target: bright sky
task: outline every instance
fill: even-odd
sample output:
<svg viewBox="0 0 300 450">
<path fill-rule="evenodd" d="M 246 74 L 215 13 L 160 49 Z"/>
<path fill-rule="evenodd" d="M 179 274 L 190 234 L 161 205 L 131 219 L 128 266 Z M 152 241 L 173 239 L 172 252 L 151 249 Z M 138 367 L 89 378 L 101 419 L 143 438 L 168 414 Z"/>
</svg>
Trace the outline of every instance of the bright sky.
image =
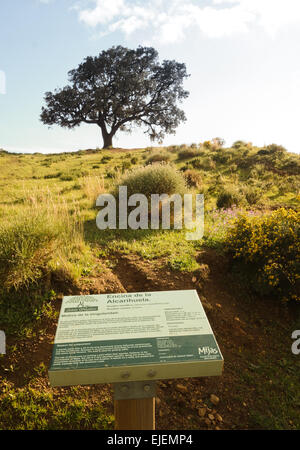
<svg viewBox="0 0 300 450">
<path fill-rule="evenodd" d="M 0 4 L 0 148 L 13 151 L 36 152 L 53 152 L 102 147 L 101 130 L 95 125 L 84 125 L 72 131 L 55 126 L 50 129 L 39 120 L 44 93 L 67 85 L 67 72 L 76 67 L 87 56 L 94 56 L 115 44 L 135 48 L 140 44 L 156 47 L 161 59 L 173 59 L 185 63 L 191 76 L 184 84 L 191 96 L 182 104 L 188 120 L 178 128 L 176 135 L 167 136 L 163 145 L 198 143 L 218 136 L 224 138 L 228 146 L 240 138 L 260 146 L 272 143 L 281 144 L 290 151 L 299 152 L 300 72 L 300 0 L 2 0 Z M 113 145 L 128 148 L 153 146 L 147 136 L 138 130 L 130 135 L 119 133 Z"/>
</svg>

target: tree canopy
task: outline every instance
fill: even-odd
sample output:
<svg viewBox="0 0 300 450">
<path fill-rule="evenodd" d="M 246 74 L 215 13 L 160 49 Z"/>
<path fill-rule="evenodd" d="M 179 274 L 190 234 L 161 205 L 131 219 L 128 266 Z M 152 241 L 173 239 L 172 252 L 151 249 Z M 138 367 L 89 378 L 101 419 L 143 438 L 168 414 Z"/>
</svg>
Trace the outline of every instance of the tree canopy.
<svg viewBox="0 0 300 450">
<path fill-rule="evenodd" d="M 189 92 L 183 89 L 183 81 L 188 76 L 185 64 L 170 60 L 165 60 L 159 64 L 157 51 L 153 48 L 140 46 L 135 50 L 117 46 L 101 52 L 97 57 L 88 57 L 75 69 L 68 72 L 70 84 L 53 92 L 46 92 L 45 97 L 46 107 L 42 107 L 41 118 L 42 122 L 48 125 L 58 124 L 63 127 L 74 128 L 82 123 L 96 124 L 101 128 L 104 145 L 103 149 L 112 146 L 112 139 L 118 130 L 130 132 L 135 125 L 143 127 L 152 140 L 161 141 L 166 134 L 174 134 L 177 127 L 181 122 L 186 120 L 184 111 L 178 108 L 177 103 L 188 97 Z"/>
</svg>

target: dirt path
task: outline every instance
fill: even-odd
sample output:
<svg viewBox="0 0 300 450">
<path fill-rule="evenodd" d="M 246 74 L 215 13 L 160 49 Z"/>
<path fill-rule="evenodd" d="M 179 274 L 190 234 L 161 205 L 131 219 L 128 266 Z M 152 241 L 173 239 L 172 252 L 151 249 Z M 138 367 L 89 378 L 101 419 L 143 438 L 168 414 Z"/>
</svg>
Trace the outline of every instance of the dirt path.
<svg viewBox="0 0 300 450">
<path fill-rule="evenodd" d="M 208 377 L 189 379 L 168 380 L 158 382 L 158 393 L 156 413 L 157 429 L 248 429 L 250 421 L 250 414 L 255 406 L 258 383 L 262 382 L 266 384 L 266 389 L 271 389 L 268 380 L 262 379 L 243 385 L 241 390 L 242 375 L 248 372 L 250 363 L 246 355 L 253 354 L 262 357 L 269 352 L 276 362 L 276 337 L 271 335 L 270 328 L 271 321 L 276 321 L 277 330 L 291 319 L 289 310 L 276 305 L 272 302 L 250 302 L 240 298 L 238 287 L 228 275 L 226 260 L 212 251 L 198 253 L 199 270 L 193 274 L 168 270 L 164 260 L 147 261 L 136 255 L 127 255 L 115 254 L 110 257 L 111 269 L 102 265 L 97 276 L 87 276 L 79 287 L 68 286 L 67 295 L 105 293 L 171 290 L 184 289 L 197 289 L 207 315 L 224 357 L 225 363 L 223 375 L 219 377 Z M 42 363 L 49 366 L 56 325 L 56 321 L 49 320 L 42 335 L 21 342 L 17 340 L 18 348 L 10 359 L 15 371 L 9 377 L 16 387 L 26 386 L 34 367 Z M 79 388 L 78 394 L 88 390 L 91 403 L 101 402 L 108 412 L 112 413 L 113 403 L 111 386 L 96 385 Z M 46 372 L 40 379 L 41 390 L 50 388 Z M 55 388 L 56 396 L 69 392 L 69 388 Z M 60 306 L 59 300 L 56 305 L 59 312 Z M 11 340 L 9 345 L 15 344 Z"/>
</svg>

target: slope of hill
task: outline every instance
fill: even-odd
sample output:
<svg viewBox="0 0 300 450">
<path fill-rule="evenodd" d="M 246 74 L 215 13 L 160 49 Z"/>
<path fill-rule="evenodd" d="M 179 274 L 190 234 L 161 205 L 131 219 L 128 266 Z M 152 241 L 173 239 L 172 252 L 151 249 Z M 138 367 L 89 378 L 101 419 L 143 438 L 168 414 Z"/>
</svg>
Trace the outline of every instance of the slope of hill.
<svg viewBox="0 0 300 450">
<path fill-rule="evenodd" d="M 231 148 L 222 148 L 218 140 L 198 145 L 140 149 L 89 150 L 51 155 L 37 154 L 29 155 L 0 152 L 0 276 L 1 286 L 0 309 L 0 329 L 5 330 L 8 343 L 7 354 L 0 356 L 0 381 L 3 388 L 0 394 L 0 428 L 65 429 L 113 428 L 111 390 L 109 386 L 97 386 L 53 389 L 48 386 L 47 369 L 62 295 L 77 293 L 129 292 L 174 289 L 197 289 L 224 355 L 225 367 L 223 376 L 217 379 L 205 378 L 158 382 L 157 428 L 188 429 L 196 428 L 231 429 L 264 428 L 292 429 L 299 428 L 299 357 L 291 353 L 291 333 L 300 327 L 298 302 L 283 304 L 269 294 L 251 291 L 223 249 L 231 218 L 242 212 L 255 216 L 263 216 L 281 208 L 299 211 L 300 179 L 300 157 L 276 145 L 259 148 L 238 140 Z M 205 234 L 201 241 L 186 241 L 184 230 L 98 230 L 95 221 L 97 210 L 95 200 L 99 194 L 111 191 L 127 172 L 157 161 L 175 166 L 183 176 L 190 192 L 205 194 Z"/>
</svg>

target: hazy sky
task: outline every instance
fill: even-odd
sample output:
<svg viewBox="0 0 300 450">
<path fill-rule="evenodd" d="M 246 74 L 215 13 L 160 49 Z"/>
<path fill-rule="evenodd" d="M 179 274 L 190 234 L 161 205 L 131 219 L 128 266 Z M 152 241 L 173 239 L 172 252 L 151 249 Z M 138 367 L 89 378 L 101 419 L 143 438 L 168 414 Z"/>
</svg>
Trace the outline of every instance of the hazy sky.
<svg viewBox="0 0 300 450">
<path fill-rule="evenodd" d="M 289 151 L 299 152 L 300 78 L 300 0 L 38 0 L 0 0 L 0 147 L 12 151 L 39 152 L 67 151 L 102 146 L 101 130 L 95 125 L 84 125 L 72 131 L 55 126 L 50 129 L 39 120 L 44 93 L 67 84 L 67 72 L 76 67 L 88 55 L 94 56 L 113 45 L 121 45 L 134 48 L 141 44 L 156 47 L 161 59 L 173 59 L 185 63 L 191 76 L 184 84 L 191 96 L 182 104 L 188 120 L 178 128 L 176 135 L 166 136 L 163 145 L 199 142 L 219 136 L 229 145 L 236 140 L 242 139 L 261 146 L 272 142 L 285 146 Z M 127 148 L 153 145 L 148 137 L 139 130 L 129 135 L 120 132 L 113 145 Z"/>
</svg>

